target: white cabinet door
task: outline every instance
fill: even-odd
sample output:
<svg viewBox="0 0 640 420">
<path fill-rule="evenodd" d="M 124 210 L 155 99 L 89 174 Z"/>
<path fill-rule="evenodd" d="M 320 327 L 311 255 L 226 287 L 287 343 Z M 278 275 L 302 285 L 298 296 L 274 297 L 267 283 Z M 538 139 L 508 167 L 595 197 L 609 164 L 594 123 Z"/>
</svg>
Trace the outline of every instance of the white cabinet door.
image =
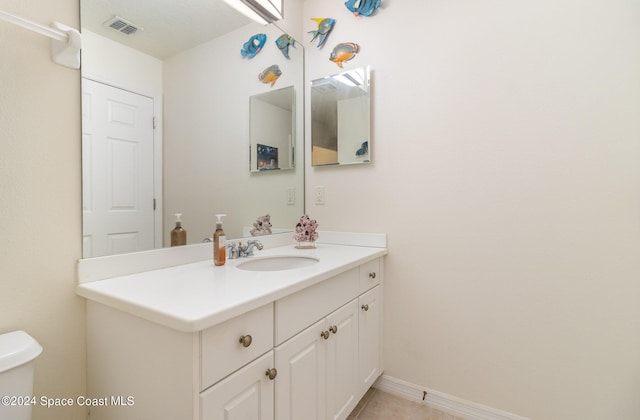
<svg viewBox="0 0 640 420">
<path fill-rule="evenodd" d="M 278 371 L 275 402 L 276 408 L 275 417 L 279 420 L 324 420 L 326 415 L 326 351 L 325 338 L 320 334 L 327 330 L 325 321 L 321 320 L 276 348 L 275 353 L 275 365 Z"/>
<path fill-rule="evenodd" d="M 266 372 L 273 368 L 273 350 L 256 360 L 200 394 L 201 420 L 274 420 L 274 380 L 270 380 Z"/>
<path fill-rule="evenodd" d="M 358 318 L 359 324 L 359 369 L 358 378 L 359 382 L 358 386 L 361 391 L 370 388 L 380 374 L 380 352 L 381 318 L 381 305 L 380 286 L 377 286 L 359 297 L 359 314 Z"/>
<path fill-rule="evenodd" d="M 334 420 L 345 419 L 358 402 L 356 394 L 357 388 L 358 362 L 358 300 L 356 299 L 329 315 L 326 320 L 331 336 L 326 342 L 327 350 L 327 419 Z"/>
<path fill-rule="evenodd" d="M 276 348 L 275 353 L 275 365 L 279 372 L 276 387 L 276 420 L 345 420 L 358 401 L 358 299 L 354 300 Z"/>
</svg>

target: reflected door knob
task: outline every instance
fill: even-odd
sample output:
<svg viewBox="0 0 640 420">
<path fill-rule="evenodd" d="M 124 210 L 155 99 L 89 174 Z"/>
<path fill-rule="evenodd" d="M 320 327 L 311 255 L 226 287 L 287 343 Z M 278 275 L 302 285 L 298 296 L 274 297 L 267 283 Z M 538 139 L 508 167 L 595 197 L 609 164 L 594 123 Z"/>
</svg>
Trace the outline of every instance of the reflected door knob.
<svg viewBox="0 0 640 420">
<path fill-rule="evenodd" d="M 250 346 L 252 342 L 252 339 L 251 335 L 244 335 L 240 337 L 239 342 L 240 343 L 241 343 L 244 348 L 245 346 L 245 348 Z"/>
<path fill-rule="evenodd" d="M 275 379 L 277 375 L 277 370 L 274 368 L 270 368 L 272 369 L 268 369 L 265 374 L 270 380 L 274 380 Z"/>
</svg>

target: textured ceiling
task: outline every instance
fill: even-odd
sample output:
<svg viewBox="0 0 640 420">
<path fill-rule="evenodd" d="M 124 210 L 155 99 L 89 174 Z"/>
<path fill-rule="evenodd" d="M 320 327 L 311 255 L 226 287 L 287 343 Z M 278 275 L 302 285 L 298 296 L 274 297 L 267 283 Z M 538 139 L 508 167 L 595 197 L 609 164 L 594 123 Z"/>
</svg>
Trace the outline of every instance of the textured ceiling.
<svg viewBox="0 0 640 420">
<path fill-rule="evenodd" d="M 202 43 L 252 22 L 220 0 L 81 0 L 81 27 L 160 59 L 165 59 L 179 52 Z M 133 35 L 127 36 L 107 28 L 103 24 L 116 15 L 144 28 Z"/>
</svg>

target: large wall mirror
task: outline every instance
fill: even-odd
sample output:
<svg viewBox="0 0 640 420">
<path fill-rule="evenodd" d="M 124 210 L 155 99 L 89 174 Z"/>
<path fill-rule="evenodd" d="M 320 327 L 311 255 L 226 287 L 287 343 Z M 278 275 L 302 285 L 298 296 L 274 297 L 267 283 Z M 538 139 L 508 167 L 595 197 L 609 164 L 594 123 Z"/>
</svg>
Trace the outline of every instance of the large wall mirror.
<svg viewBox="0 0 640 420">
<path fill-rule="evenodd" d="M 192 0 L 185 2 L 170 0 L 81 0 L 83 111 L 83 254 L 85 258 L 139 251 L 168 246 L 177 213 L 181 213 L 188 244 L 200 243 L 213 234 L 216 213 L 227 213 L 223 226 L 228 238 L 245 237 L 257 218 L 269 213 L 274 232 L 292 230 L 304 211 L 303 134 L 304 51 L 300 42 L 290 45 L 287 59 L 275 43 L 285 27 L 294 38 L 297 26 L 302 29 L 301 17 L 287 15 L 284 21 L 265 26 L 250 21 L 220 0 Z M 288 122 L 270 120 L 270 125 L 262 126 L 261 140 L 251 141 L 251 98 L 268 99 L 274 95 L 289 101 Z M 242 47 L 254 34 L 264 33 L 268 37 L 261 51 L 251 59 L 240 54 Z M 285 170 L 257 170 L 257 143 L 277 150 L 264 149 L 261 157 Z M 275 82 L 263 83 L 258 75 L 277 64 L 281 75 Z M 279 131 L 271 134 L 267 131 L 277 126 Z M 301 8 L 289 7 L 287 13 Z"/>
<path fill-rule="evenodd" d="M 368 66 L 347 71 L 312 81 L 310 98 L 311 106 L 312 166 L 355 164 L 371 162 L 370 113 L 370 71 Z"/>
</svg>

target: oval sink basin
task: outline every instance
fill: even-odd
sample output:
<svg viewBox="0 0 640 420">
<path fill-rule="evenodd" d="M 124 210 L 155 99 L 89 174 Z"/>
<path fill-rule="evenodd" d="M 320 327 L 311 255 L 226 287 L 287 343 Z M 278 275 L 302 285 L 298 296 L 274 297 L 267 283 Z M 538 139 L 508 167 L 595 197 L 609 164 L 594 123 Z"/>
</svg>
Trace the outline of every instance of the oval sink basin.
<svg viewBox="0 0 640 420">
<path fill-rule="evenodd" d="M 303 256 L 274 256 L 272 257 L 260 257 L 243 261 L 237 264 L 238 269 L 250 271 L 279 271 L 296 269 L 305 267 L 318 263 L 319 259 L 313 257 Z"/>
</svg>

